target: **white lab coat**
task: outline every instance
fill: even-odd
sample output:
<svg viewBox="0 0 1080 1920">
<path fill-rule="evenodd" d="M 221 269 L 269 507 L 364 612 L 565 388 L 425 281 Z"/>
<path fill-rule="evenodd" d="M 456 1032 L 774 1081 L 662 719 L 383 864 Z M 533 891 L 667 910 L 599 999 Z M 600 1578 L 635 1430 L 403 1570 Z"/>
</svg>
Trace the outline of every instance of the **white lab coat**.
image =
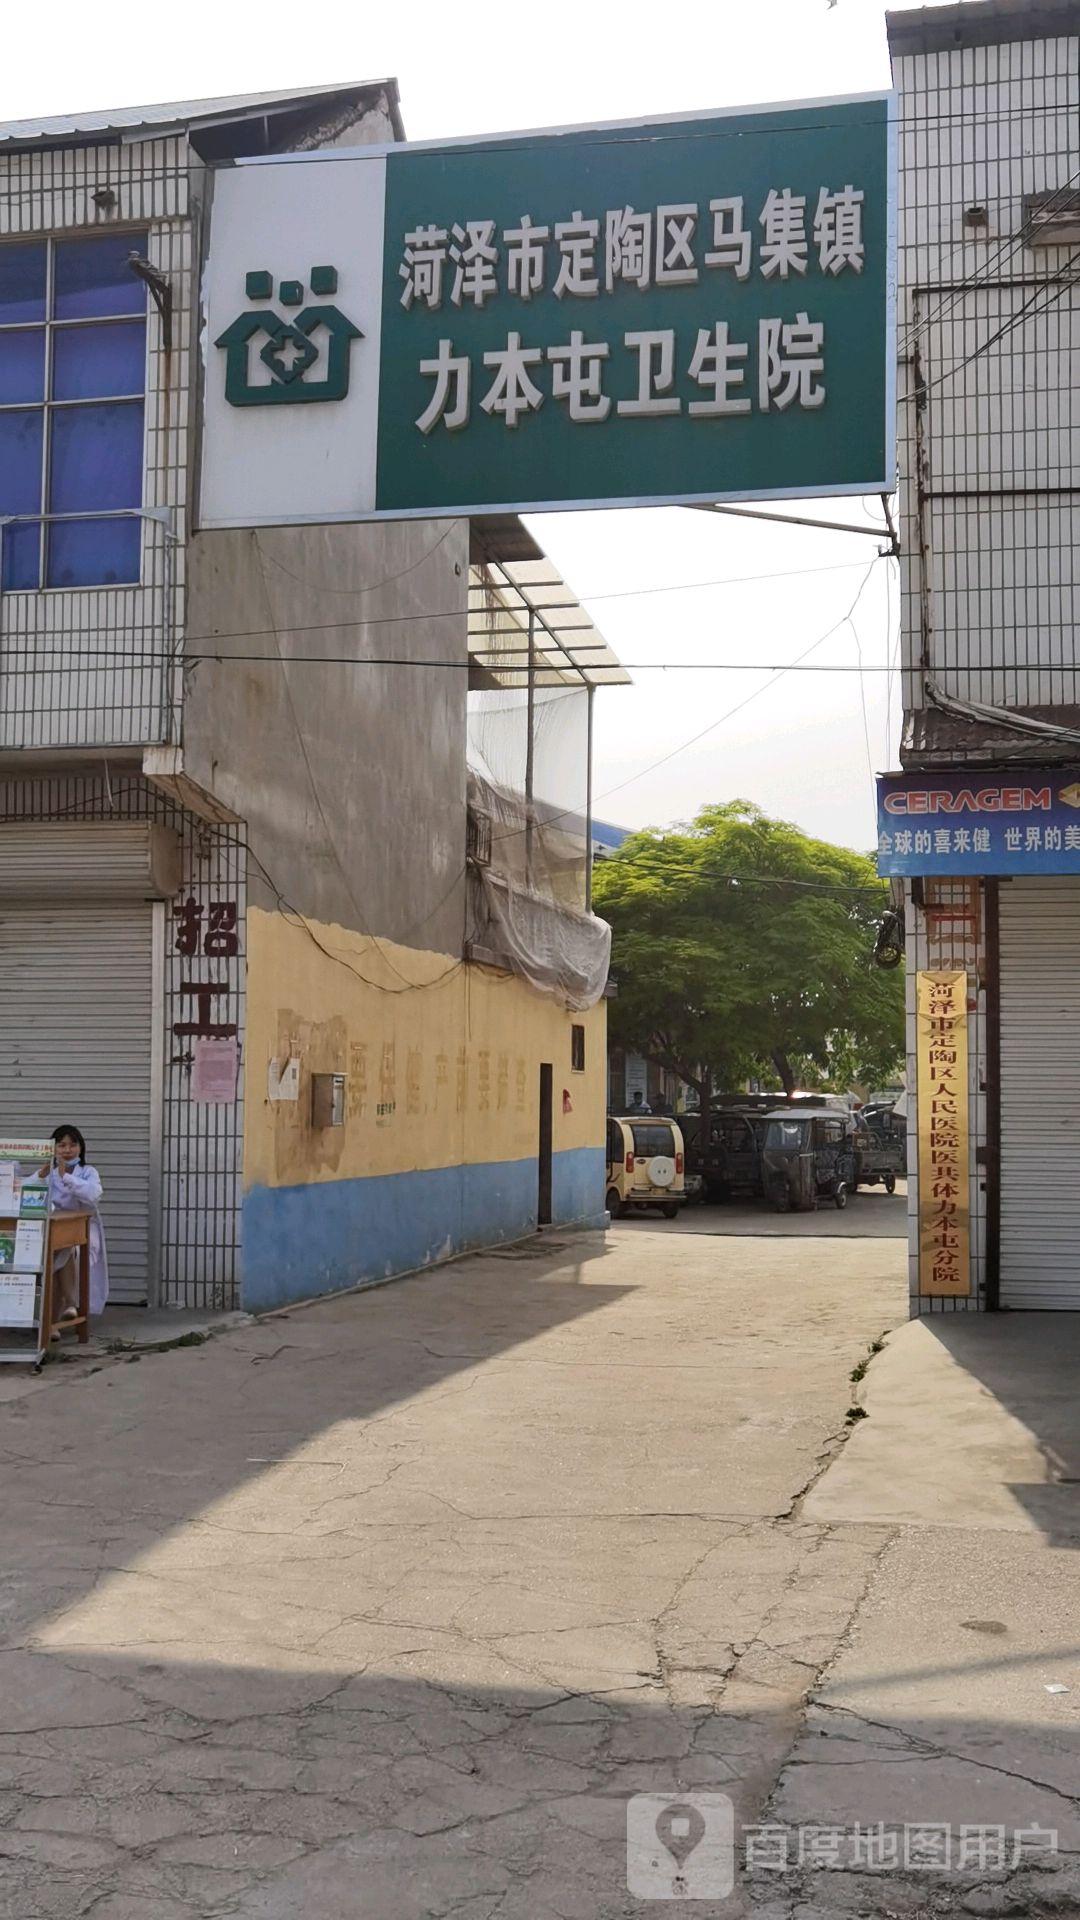
<svg viewBox="0 0 1080 1920">
<path fill-rule="evenodd" d="M 80 1162 L 69 1172 L 62 1174 L 54 1167 L 49 1175 L 49 1200 L 52 1211 L 89 1211 L 92 1215 L 88 1228 L 90 1273 L 89 1278 L 89 1310 L 91 1315 L 101 1314 L 108 1298 L 108 1274 L 105 1241 L 98 1208 L 103 1192 L 101 1181 L 96 1169 Z M 62 1266 L 66 1259 L 76 1257 L 72 1248 L 66 1255 L 58 1257 Z"/>
</svg>

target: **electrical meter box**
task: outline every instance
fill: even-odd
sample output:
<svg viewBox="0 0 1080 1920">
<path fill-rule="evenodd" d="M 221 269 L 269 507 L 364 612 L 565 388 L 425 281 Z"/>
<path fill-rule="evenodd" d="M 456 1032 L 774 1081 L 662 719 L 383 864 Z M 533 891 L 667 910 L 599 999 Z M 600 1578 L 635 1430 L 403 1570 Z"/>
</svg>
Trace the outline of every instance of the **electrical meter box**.
<svg viewBox="0 0 1080 1920">
<path fill-rule="evenodd" d="M 312 1075 L 312 1127 L 319 1130 L 345 1126 L 346 1077 L 345 1073 L 317 1073 Z"/>
</svg>

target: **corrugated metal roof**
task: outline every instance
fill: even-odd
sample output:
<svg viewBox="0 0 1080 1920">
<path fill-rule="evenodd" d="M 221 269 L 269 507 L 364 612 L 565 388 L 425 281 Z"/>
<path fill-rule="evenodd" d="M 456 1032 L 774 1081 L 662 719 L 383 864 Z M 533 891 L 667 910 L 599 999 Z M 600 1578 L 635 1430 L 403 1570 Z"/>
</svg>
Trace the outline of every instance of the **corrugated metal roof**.
<svg viewBox="0 0 1080 1920">
<path fill-rule="evenodd" d="M 954 766 L 996 766 L 1009 763 L 1032 765 L 1075 765 L 1080 755 L 1077 745 L 1047 736 L 1029 735 L 1002 725 L 954 714 L 933 706 L 910 711 L 906 718 L 900 756 L 903 768 L 915 771 Z M 1031 706 L 1016 710 L 1021 716 L 1080 731 L 1080 706 Z"/>
<path fill-rule="evenodd" d="M 15 144 L 58 140 L 95 134 L 129 134 L 144 128 L 158 129 L 237 118 L 286 106 L 298 108 L 309 102 L 313 107 L 362 92 L 384 89 L 396 101 L 398 91 L 396 79 L 379 79 L 325 87 L 312 87 L 239 95 L 230 95 L 106 110 L 80 111 L 43 118 L 0 123 L 0 142 Z"/>
</svg>

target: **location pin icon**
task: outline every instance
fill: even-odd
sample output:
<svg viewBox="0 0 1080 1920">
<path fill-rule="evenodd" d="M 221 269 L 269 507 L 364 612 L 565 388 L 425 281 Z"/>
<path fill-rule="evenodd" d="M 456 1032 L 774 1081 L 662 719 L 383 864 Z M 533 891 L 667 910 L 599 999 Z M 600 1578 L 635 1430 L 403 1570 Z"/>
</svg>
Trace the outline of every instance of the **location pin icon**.
<svg viewBox="0 0 1080 1920">
<path fill-rule="evenodd" d="M 683 1880 L 685 1863 L 706 1835 L 706 1822 L 700 1810 L 691 1803 L 674 1801 L 667 1804 L 656 1817 L 656 1835 L 676 1863 L 676 1880 Z"/>
</svg>

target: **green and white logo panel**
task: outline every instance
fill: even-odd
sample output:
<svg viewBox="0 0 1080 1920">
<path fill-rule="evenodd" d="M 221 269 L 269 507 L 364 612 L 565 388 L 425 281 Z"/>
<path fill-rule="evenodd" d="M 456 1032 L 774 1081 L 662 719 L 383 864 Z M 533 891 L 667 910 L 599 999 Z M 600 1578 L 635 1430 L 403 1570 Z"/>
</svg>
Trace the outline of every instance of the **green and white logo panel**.
<svg viewBox="0 0 1080 1920">
<path fill-rule="evenodd" d="M 473 511 L 870 492 L 894 485 L 894 127 L 890 95 L 652 123 L 261 161 L 216 176 L 204 336 L 206 402 L 201 523 L 209 526 Z"/>
<path fill-rule="evenodd" d="M 258 525 L 365 518 L 375 512 L 385 161 L 378 153 L 357 166 L 301 161 L 226 169 L 216 175 L 204 284 L 204 421 L 199 518 L 201 526 Z"/>
</svg>

